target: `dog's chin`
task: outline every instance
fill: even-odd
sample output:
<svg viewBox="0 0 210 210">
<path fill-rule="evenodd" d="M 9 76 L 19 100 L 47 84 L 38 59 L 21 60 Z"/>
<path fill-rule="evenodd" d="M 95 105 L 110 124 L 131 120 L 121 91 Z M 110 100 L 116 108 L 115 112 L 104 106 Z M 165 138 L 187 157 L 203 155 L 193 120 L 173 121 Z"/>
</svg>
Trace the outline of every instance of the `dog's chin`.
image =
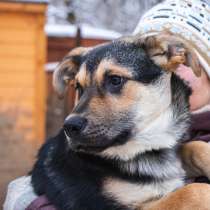
<svg viewBox="0 0 210 210">
<path fill-rule="evenodd" d="M 75 151 L 73 152 L 99 153 L 106 149 L 114 146 L 121 145 L 125 144 L 130 139 L 131 131 L 129 130 L 124 130 L 119 134 L 111 139 L 105 136 L 101 136 L 97 138 L 93 138 L 82 136 L 75 138 L 74 139 L 70 137 L 67 134 L 66 137 L 67 141 L 71 150 Z"/>
</svg>

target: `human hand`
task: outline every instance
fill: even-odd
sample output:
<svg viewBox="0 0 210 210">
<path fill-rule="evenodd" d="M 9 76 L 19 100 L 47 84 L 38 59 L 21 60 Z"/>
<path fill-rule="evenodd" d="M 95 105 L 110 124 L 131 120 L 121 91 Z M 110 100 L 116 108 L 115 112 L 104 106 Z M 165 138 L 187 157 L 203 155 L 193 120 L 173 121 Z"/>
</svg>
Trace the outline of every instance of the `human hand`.
<svg viewBox="0 0 210 210">
<path fill-rule="evenodd" d="M 208 104 L 210 104 L 210 80 L 207 75 L 204 71 L 201 72 L 201 76 L 199 77 L 196 76 L 193 72 L 191 68 L 184 65 L 181 65 L 177 68 L 176 73 L 178 75 L 187 82 L 192 89 L 192 94 L 190 97 L 190 107 L 191 111 L 194 111 Z"/>
</svg>

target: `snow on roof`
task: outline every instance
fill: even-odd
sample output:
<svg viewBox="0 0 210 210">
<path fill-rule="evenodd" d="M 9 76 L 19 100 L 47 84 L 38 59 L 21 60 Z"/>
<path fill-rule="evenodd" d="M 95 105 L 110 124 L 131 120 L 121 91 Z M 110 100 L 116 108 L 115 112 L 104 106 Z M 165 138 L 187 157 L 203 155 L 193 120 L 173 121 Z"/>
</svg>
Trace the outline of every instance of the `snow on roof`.
<svg viewBox="0 0 210 210">
<path fill-rule="evenodd" d="M 50 62 L 46 64 L 45 65 L 45 71 L 49 72 L 53 72 L 57 66 L 58 66 L 59 62 Z"/>
<path fill-rule="evenodd" d="M 97 28 L 87 25 L 84 24 L 80 26 L 81 33 L 81 37 L 84 38 L 95 38 L 109 40 L 118 38 L 122 35 L 119 33 L 114 31 L 103 29 Z M 55 37 L 75 37 L 77 32 L 77 27 L 74 25 L 64 25 L 52 24 L 48 24 L 45 26 L 45 30 L 48 36 Z"/>
<path fill-rule="evenodd" d="M 8 0 L 11 2 L 17 2 L 30 3 L 49 3 L 49 0 Z"/>
</svg>

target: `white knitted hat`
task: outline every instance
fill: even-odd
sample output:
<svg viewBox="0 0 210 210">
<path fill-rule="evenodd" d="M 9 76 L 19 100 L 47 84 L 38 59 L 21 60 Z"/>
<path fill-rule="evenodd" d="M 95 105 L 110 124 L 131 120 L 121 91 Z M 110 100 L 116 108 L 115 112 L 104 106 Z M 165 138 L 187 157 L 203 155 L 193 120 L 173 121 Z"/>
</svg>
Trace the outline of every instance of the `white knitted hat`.
<svg viewBox="0 0 210 210">
<path fill-rule="evenodd" d="M 177 35 L 188 41 L 193 46 L 196 53 L 199 59 L 201 64 L 209 76 L 210 78 L 210 0 L 167 0 L 157 5 L 144 14 L 140 20 L 133 34 L 141 33 L 140 34 L 148 36 L 154 35 L 160 32 L 165 30 Z"/>
</svg>

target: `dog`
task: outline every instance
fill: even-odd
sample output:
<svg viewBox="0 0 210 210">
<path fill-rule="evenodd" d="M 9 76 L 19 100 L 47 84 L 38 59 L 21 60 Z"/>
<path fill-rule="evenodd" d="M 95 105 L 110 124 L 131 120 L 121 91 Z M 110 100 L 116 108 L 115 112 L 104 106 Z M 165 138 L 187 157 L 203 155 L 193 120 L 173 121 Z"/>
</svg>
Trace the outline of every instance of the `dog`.
<svg viewBox="0 0 210 210">
<path fill-rule="evenodd" d="M 54 86 L 59 95 L 63 96 L 69 81 L 74 82 L 76 91 L 76 104 L 73 110 L 65 120 L 64 124 L 57 136 L 50 139 L 40 149 L 37 160 L 32 171 L 32 183 L 34 190 L 38 195 L 45 194 L 56 207 L 61 210 L 151 210 L 164 209 L 177 210 L 192 209 L 193 204 L 202 207 L 198 209 L 210 209 L 210 200 L 207 195 L 210 195 L 210 187 L 205 184 L 194 184 L 186 186 L 184 179 L 189 171 L 199 174 L 205 173 L 201 166 L 197 167 L 201 162 L 210 163 L 209 159 L 199 157 L 195 144 L 199 144 L 202 152 L 207 147 L 197 143 L 181 146 L 182 140 L 186 138 L 190 124 L 189 99 L 191 90 L 185 82 L 173 73 L 180 63 L 191 66 L 196 75 L 200 75 L 199 64 L 196 59 L 192 59 L 195 55 L 193 51 L 187 48 L 187 44 L 179 38 L 166 34 L 162 34 L 158 36 L 144 37 L 139 35 L 121 38 L 92 48 L 79 47 L 71 51 L 58 66 L 54 74 Z M 184 165 L 182 159 L 191 160 L 198 156 L 188 163 L 188 170 Z M 198 200 L 202 197 L 202 201 Z"/>
</svg>

